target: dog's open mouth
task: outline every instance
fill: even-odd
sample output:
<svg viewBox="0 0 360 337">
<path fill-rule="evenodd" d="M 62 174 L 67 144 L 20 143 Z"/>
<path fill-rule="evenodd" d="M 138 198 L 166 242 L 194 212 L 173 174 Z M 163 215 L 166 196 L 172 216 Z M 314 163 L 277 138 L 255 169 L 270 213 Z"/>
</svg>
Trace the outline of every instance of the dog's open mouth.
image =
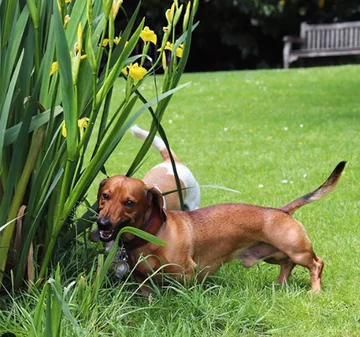
<svg viewBox="0 0 360 337">
<path fill-rule="evenodd" d="M 99 237 L 101 241 L 106 242 L 113 240 L 115 240 L 116 236 L 120 229 L 124 227 L 129 225 L 131 222 L 131 220 L 125 220 L 127 221 L 123 221 L 116 229 L 103 230 L 99 230 Z"/>
<path fill-rule="evenodd" d="M 100 240 L 103 241 L 108 242 L 106 241 L 111 241 L 114 235 L 114 230 L 100 230 L 99 232 Z"/>
</svg>

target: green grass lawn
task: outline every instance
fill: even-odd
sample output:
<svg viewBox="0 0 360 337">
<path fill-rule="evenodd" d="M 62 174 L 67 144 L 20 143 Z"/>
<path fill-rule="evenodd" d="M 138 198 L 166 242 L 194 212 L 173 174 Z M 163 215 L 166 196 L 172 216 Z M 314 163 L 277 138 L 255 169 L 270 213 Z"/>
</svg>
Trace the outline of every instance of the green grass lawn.
<svg viewBox="0 0 360 337">
<path fill-rule="evenodd" d="M 348 164 L 339 185 L 331 195 L 298 211 L 294 216 L 304 224 L 313 243 L 315 252 L 325 261 L 323 277 L 323 292 L 316 296 L 310 294 L 309 274 L 304 268 L 296 267 L 287 287 L 273 285 L 279 267 L 263 263 L 250 269 L 244 269 L 237 260 L 222 267 L 217 273 L 202 284 L 194 284 L 188 287 L 174 284 L 165 289 L 157 289 L 150 300 L 134 292 L 135 286 L 130 282 L 123 284 L 110 283 L 103 288 L 97 302 L 90 305 L 86 318 L 78 315 L 77 300 L 70 287 L 66 298 L 68 306 L 86 336 L 314 336 L 360 336 L 360 298 L 359 294 L 360 274 L 360 237 L 359 230 L 360 208 L 359 186 L 360 176 L 360 66 L 340 66 L 334 67 L 282 70 L 245 71 L 184 74 L 182 81 L 192 83 L 174 96 L 162 122 L 170 143 L 179 158 L 190 168 L 201 185 L 217 184 L 238 190 L 239 193 L 210 188 L 202 188 L 202 206 L 227 202 L 244 202 L 278 207 L 318 187 L 341 160 L 347 160 Z M 20 336 L 27 336 L 26 324 L 30 324 L 37 294 L 15 296 L 15 301 L 0 313 L 0 332 L 9 330 Z M 127 134 L 105 166 L 109 175 L 125 173 L 142 142 Z M 86 256 L 92 256 L 95 248 L 91 246 L 71 259 L 83 276 L 90 272 L 84 268 Z M 160 155 L 152 148 L 147 160 L 135 176 L 140 178 L 151 167 L 160 161 Z M 76 336 L 72 323 L 64 316 L 62 324 L 62 336 Z M 68 273 L 61 281 L 64 287 L 79 279 L 79 274 Z M 150 117 L 144 114 L 137 123 L 141 128 L 149 129 Z M 88 198 L 95 201 L 97 184 L 104 177 L 98 176 Z M 116 95 L 123 96 L 123 86 L 120 82 Z M 149 88 L 148 99 L 154 97 Z M 153 87 L 149 80 L 147 88 Z M 64 267 L 69 262 L 64 258 Z"/>
</svg>

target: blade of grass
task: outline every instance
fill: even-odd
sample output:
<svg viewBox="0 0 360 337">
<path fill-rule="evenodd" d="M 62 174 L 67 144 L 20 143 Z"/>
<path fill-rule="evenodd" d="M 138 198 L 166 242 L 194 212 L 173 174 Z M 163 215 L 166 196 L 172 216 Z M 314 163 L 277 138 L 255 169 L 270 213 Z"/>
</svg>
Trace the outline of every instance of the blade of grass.
<svg viewBox="0 0 360 337">
<path fill-rule="evenodd" d="M 47 288 L 48 287 L 44 286 L 39 297 L 37 299 L 37 303 L 34 311 L 34 315 L 33 324 L 29 324 L 28 333 L 29 333 L 29 337 L 36 337 L 40 335 L 41 335 L 41 329 L 43 321 L 44 314 L 45 300 L 47 292 Z"/>
<path fill-rule="evenodd" d="M 83 331 L 73 315 L 72 316 L 71 312 L 64 299 L 61 295 L 58 288 L 62 286 L 60 282 L 53 279 L 51 279 L 48 281 L 57 300 L 59 306 L 60 306 L 63 313 L 66 317 L 71 323 L 75 331 L 76 335 L 81 337 L 85 336 L 84 332 Z M 61 320 L 59 320 L 59 327 L 57 331 L 56 330 L 56 335 L 58 335 L 58 331 L 60 331 L 60 328 Z"/>
</svg>

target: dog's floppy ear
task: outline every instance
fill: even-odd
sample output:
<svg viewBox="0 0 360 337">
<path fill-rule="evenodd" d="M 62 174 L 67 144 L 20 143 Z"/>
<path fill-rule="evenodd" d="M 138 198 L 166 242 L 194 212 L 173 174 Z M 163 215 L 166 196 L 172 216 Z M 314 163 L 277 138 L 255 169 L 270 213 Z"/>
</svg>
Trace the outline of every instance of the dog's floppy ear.
<svg viewBox="0 0 360 337">
<path fill-rule="evenodd" d="M 155 207 L 158 208 L 163 221 L 165 222 L 167 217 L 166 218 L 166 213 L 164 207 L 164 198 L 161 192 L 157 187 L 149 185 L 147 185 L 147 196 L 148 202 L 151 207 Z"/>
<path fill-rule="evenodd" d="M 108 180 L 108 178 L 107 178 L 105 179 L 104 179 L 100 182 L 97 195 L 97 199 L 99 200 L 102 188 Z"/>
</svg>

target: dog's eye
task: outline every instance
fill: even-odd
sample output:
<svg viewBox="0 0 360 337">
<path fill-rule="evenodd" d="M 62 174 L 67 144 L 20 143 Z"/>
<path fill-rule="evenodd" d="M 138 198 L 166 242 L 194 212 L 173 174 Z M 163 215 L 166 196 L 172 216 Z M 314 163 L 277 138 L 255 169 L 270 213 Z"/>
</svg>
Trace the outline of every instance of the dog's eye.
<svg viewBox="0 0 360 337">
<path fill-rule="evenodd" d="M 135 202 L 131 200 L 129 200 L 125 202 L 125 206 L 129 207 L 133 207 L 135 204 Z"/>
<path fill-rule="evenodd" d="M 101 196 L 101 199 L 104 200 L 108 200 L 109 198 L 109 194 L 105 193 L 104 192 Z"/>
</svg>

